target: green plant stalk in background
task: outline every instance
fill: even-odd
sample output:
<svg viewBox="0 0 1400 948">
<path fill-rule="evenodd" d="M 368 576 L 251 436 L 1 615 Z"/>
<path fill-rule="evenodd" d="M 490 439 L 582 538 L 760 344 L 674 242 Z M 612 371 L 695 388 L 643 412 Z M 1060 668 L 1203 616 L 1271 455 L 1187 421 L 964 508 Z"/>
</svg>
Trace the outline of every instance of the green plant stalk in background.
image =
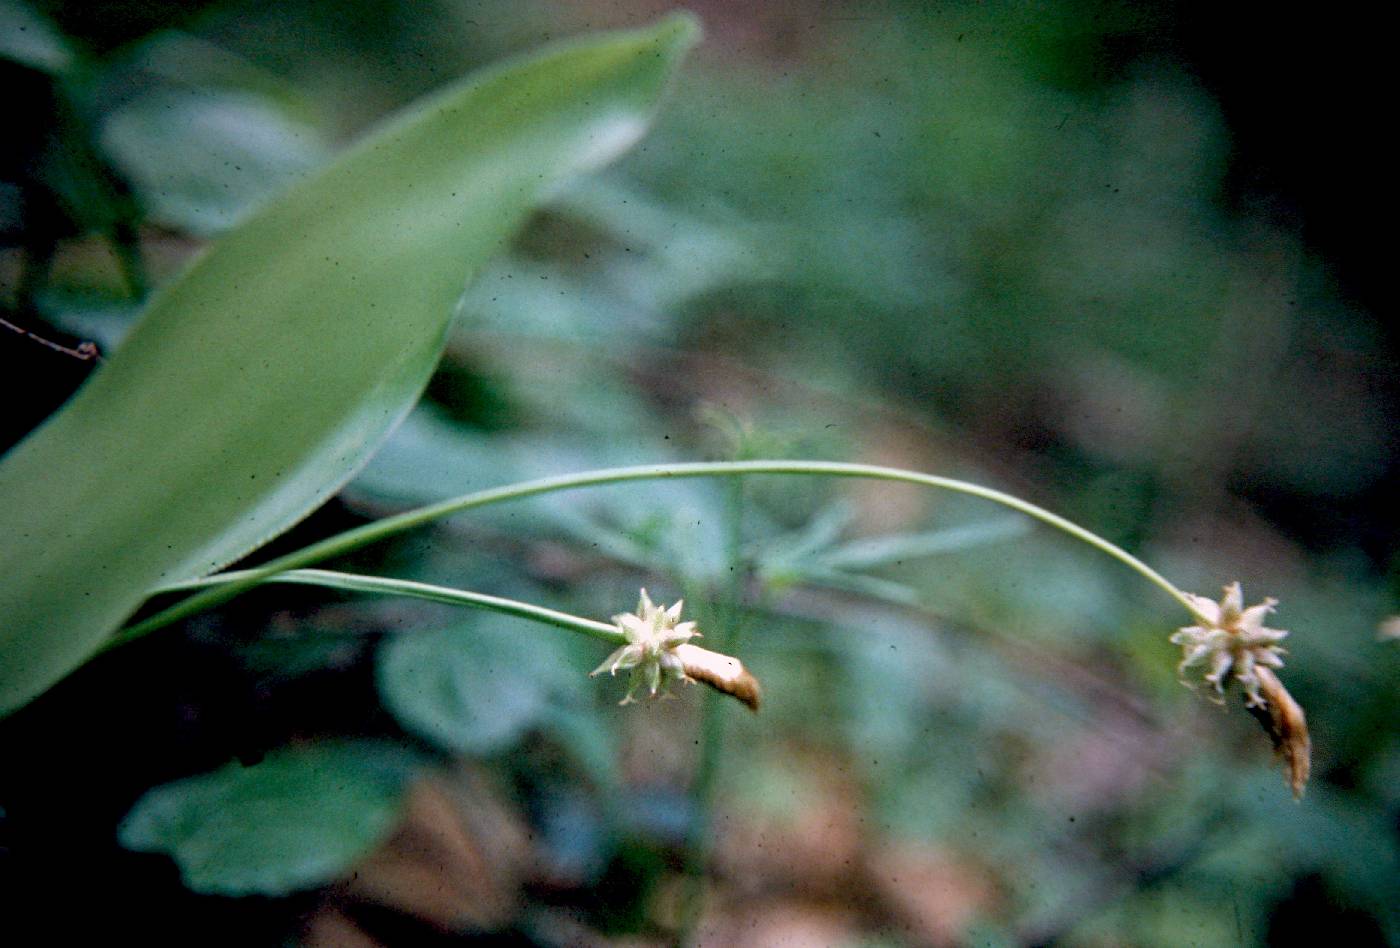
<svg viewBox="0 0 1400 948">
<path fill-rule="evenodd" d="M 713 846 L 712 834 L 714 802 L 722 764 L 726 724 L 724 702 L 706 695 L 702 712 L 698 759 L 693 790 L 695 813 L 685 843 L 686 848 L 684 869 L 689 879 L 681 920 L 682 941 L 689 943 L 701 920 L 705 905 L 706 877 Z M 722 654 L 738 654 L 742 649 L 744 633 L 744 604 L 748 566 L 743 557 L 743 534 L 745 498 L 742 478 L 734 477 L 727 486 L 725 510 L 726 551 L 730 572 L 725 607 L 727 621 L 712 633 L 711 646 Z"/>
</svg>

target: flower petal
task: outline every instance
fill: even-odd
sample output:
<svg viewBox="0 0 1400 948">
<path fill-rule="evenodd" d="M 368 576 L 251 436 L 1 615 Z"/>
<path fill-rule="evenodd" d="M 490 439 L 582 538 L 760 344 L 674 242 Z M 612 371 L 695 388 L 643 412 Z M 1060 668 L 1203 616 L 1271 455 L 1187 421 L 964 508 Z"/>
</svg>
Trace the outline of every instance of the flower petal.
<svg viewBox="0 0 1400 948">
<path fill-rule="evenodd" d="M 1217 692 L 1223 693 L 1223 680 L 1234 661 L 1233 657 L 1229 651 L 1222 650 L 1214 654 L 1211 659 L 1210 670 L 1204 677 L 1206 681 L 1214 685 Z"/>
<path fill-rule="evenodd" d="M 1219 604 L 1220 610 L 1219 625 L 1229 625 L 1238 617 L 1243 609 L 1242 592 L 1241 584 L 1236 581 L 1223 588 L 1223 595 Z"/>
<path fill-rule="evenodd" d="M 660 636 L 660 643 L 664 649 L 670 649 L 687 642 L 692 638 L 699 636 L 694 622 L 688 622 L 677 626 L 673 629 L 663 631 Z"/>
<path fill-rule="evenodd" d="M 683 662 L 673 651 L 666 651 L 660 655 L 659 660 L 663 681 L 675 681 L 688 680 Z"/>
<path fill-rule="evenodd" d="M 1209 652 L 1209 647 L 1204 644 L 1197 644 L 1185 649 L 1182 660 L 1178 665 L 1177 671 L 1180 675 L 1185 669 L 1199 663 Z"/>
<path fill-rule="evenodd" d="M 1206 621 L 1209 626 L 1218 626 L 1220 621 L 1220 605 L 1216 602 L 1205 597 L 1189 593 L 1185 593 L 1186 597 L 1190 600 L 1195 614 Z"/>
<path fill-rule="evenodd" d="M 613 652 L 596 668 L 590 673 L 590 677 L 596 676 L 605 671 L 615 675 L 617 669 L 620 665 L 623 655 L 632 646 L 624 646 L 617 649 Z"/>
<path fill-rule="evenodd" d="M 1199 644 L 1204 645 L 1212 630 L 1199 626 L 1192 626 L 1181 628 L 1170 636 L 1169 642 L 1176 645 Z"/>
<path fill-rule="evenodd" d="M 644 643 L 650 636 L 650 627 L 635 615 L 625 614 L 615 618 L 617 623 L 629 642 L 635 644 Z"/>
<path fill-rule="evenodd" d="M 1238 621 L 1238 628 L 1242 634 L 1246 634 L 1259 631 L 1266 616 L 1274 610 L 1278 600 L 1271 598 L 1266 598 L 1263 602 L 1242 611 Z"/>
</svg>

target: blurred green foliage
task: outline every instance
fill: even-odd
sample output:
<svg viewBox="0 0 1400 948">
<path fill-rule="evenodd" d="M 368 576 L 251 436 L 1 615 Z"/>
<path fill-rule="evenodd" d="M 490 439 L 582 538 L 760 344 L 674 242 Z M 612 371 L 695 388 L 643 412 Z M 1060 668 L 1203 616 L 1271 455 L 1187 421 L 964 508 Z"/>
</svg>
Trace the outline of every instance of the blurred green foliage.
<svg viewBox="0 0 1400 948">
<path fill-rule="evenodd" d="M 227 895 L 282 894 L 330 879 L 368 852 L 394 828 L 403 788 L 412 773 L 413 759 L 399 748 L 372 744 L 323 742 L 307 748 L 283 748 L 250 768 L 234 762 L 215 772 L 165 785 L 144 796 L 117 831 L 122 844 L 134 850 L 167 852 L 177 861 L 186 884 L 196 891 Z"/>
<path fill-rule="evenodd" d="M 735 893 L 767 871 L 756 839 L 799 839 L 829 796 L 859 811 L 862 853 L 911 844 L 987 881 L 995 897 L 969 898 L 953 941 L 1076 944 L 1288 943 L 1301 917 L 1354 945 L 1400 941 L 1394 891 L 1400 872 L 1400 653 L 1374 629 L 1396 606 L 1394 579 L 1394 354 L 1381 323 L 1345 295 L 1301 233 L 1232 193 L 1239 157 L 1223 109 L 1186 62 L 1152 38 L 1171 24 L 1171 7 L 1064 1 L 1042 4 L 702 5 L 709 37 L 653 134 L 619 167 L 562 191 L 459 303 L 464 314 L 425 402 L 309 532 L 522 477 L 617 463 L 774 455 L 870 460 L 982 478 L 1037 500 L 1123 543 L 1199 594 L 1240 578 L 1248 599 L 1280 598 L 1274 625 L 1292 630 L 1285 682 L 1308 711 L 1317 759 L 1307 797 L 1292 803 L 1252 719 L 1180 688 L 1167 636 L 1183 617 L 1113 563 L 971 502 L 787 478 L 746 483 L 737 563 L 731 560 L 732 507 L 721 486 L 697 482 L 616 487 L 480 511 L 340 565 L 515 596 L 602 618 L 631 605 L 639 585 L 743 629 L 742 657 L 765 684 L 763 714 L 726 713 L 715 884 L 739 916 L 762 906 Z M 298 739 L 389 738 L 429 761 L 467 755 L 497 773 L 533 826 L 553 886 L 523 930 L 549 944 L 549 914 L 562 904 L 602 931 L 667 932 L 665 898 L 694 809 L 696 693 L 654 709 L 613 709 L 617 689 L 585 682 L 596 648 L 526 624 L 283 590 L 259 593 L 180 633 L 258 698 L 259 728 L 223 736 L 228 755 Z M 637 21 L 629 5 L 482 5 L 371 0 L 345 5 L 220 3 L 171 32 L 117 50 L 103 81 L 121 93 L 89 98 L 92 154 L 140 207 L 142 256 L 158 280 L 203 237 L 383 112 L 461 68 L 563 33 Z M 26 311 L 19 257 L 4 260 L 15 312 L 84 338 L 119 336 L 129 280 L 84 232 L 112 232 L 103 215 L 76 216 Z M 861 885 L 851 943 L 934 942 L 874 871 Z M 113 783 L 108 808 L 123 811 L 145 788 L 218 765 L 184 746 L 181 764 Z M 101 700 L 62 690 L 8 729 L 47 729 Z M 0 795 L 0 827 L 35 819 L 31 775 Z M 60 32 L 28 53 L 5 53 L 40 70 L 64 43 Z M 130 159 L 133 137 L 160 142 L 161 170 Z M 90 670 L 92 682 L 129 672 L 119 654 Z M 746 579 L 740 610 L 722 608 L 735 570 Z M 154 641 L 138 655 L 160 667 L 173 661 Z M 260 175 L 227 177 L 223 161 L 248 162 Z M 210 717 L 226 695 L 191 698 Z M 16 870 L 44 860 L 12 846 Z M 276 650 L 302 637 L 332 648 Z"/>
</svg>

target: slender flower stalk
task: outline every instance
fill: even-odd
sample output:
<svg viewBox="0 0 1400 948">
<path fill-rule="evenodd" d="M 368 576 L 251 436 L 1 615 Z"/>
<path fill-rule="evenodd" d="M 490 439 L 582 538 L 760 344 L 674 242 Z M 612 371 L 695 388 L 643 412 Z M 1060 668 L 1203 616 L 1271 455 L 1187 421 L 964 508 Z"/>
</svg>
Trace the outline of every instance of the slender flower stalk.
<svg viewBox="0 0 1400 948">
<path fill-rule="evenodd" d="M 1206 661 L 1206 679 L 1222 694 L 1228 673 L 1242 683 L 1250 710 L 1269 714 L 1268 729 L 1286 759 L 1296 796 L 1307 779 L 1310 749 L 1303 713 L 1272 672 L 1282 664 L 1276 642 L 1287 633 L 1262 627 L 1262 620 L 1275 604 L 1271 599 L 1246 610 L 1236 583 L 1218 603 L 1183 591 L 1141 560 L 1097 534 L 1039 506 L 1006 493 L 966 481 L 901 469 L 853 463 L 792 460 L 752 460 L 612 468 L 533 480 L 471 493 L 396 515 L 336 535 L 217 582 L 197 581 L 182 588 L 206 587 L 179 602 L 119 632 L 115 642 L 128 641 L 219 604 L 260 583 L 317 562 L 338 556 L 464 511 L 565 490 L 644 480 L 763 475 L 805 475 L 871 479 L 914 484 L 985 499 L 1043 522 L 1119 561 L 1167 593 L 1196 619 L 1196 625 L 1182 627 L 1171 639 L 1183 647 L 1182 669 Z M 756 682 L 749 698 L 747 682 L 728 689 L 715 682 L 738 681 L 699 649 L 673 634 L 650 644 L 629 637 L 627 628 L 577 620 L 615 642 L 619 631 L 626 643 L 615 653 L 609 671 L 643 669 L 640 679 L 634 675 L 628 698 L 635 692 L 638 680 L 655 694 L 667 677 L 706 681 L 757 707 Z M 509 607 L 520 615 L 536 607 L 517 602 Z M 484 605 L 487 597 L 475 596 L 471 604 Z M 693 657 L 690 667 L 681 663 L 685 653 Z M 647 622 L 644 600 L 638 621 Z M 627 649 L 640 647 L 636 657 Z"/>
<path fill-rule="evenodd" d="M 471 509 L 565 490 L 644 480 L 761 475 L 805 475 L 871 479 L 915 484 L 981 498 L 1030 516 L 1090 545 L 1136 571 L 1202 620 L 1210 622 L 1210 615 L 1200 613 L 1197 601 L 1139 559 L 1104 538 L 1048 510 L 1004 492 L 965 481 L 901 469 L 853 463 L 794 460 L 757 460 L 724 462 L 701 462 L 614 468 L 543 478 L 471 493 L 368 523 L 283 555 L 256 569 L 243 571 L 239 580 L 204 589 L 121 632 L 129 640 L 221 604 L 273 575 L 343 555 L 407 531 Z"/>
<path fill-rule="evenodd" d="M 495 612 L 558 627 L 621 646 L 591 674 L 632 670 L 632 683 L 622 703 L 630 703 L 640 686 L 645 685 L 654 697 L 668 681 L 702 682 L 717 691 L 732 696 L 753 710 L 758 710 L 760 686 L 738 659 L 687 643 L 691 637 L 700 637 L 694 622 L 677 623 L 683 603 L 678 602 L 668 609 L 653 606 L 644 589 L 637 613 L 615 616 L 612 625 L 513 599 L 408 580 L 316 569 L 299 569 L 257 579 L 257 584 L 309 585 L 349 592 L 410 598 Z M 250 571 L 235 571 L 161 587 L 157 593 L 189 591 L 245 581 Z M 114 637 L 105 648 L 117 647 L 130 639 Z M 654 678 L 650 666 L 654 661 L 658 673 Z"/>
<path fill-rule="evenodd" d="M 570 630 L 610 643 L 620 643 L 624 637 L 616 625 L 588 619 L 521 601 L 464 590 L 407 580 L 318 569 L 297 569 L 265 576 L 254 570 L 233 571 L 160 587 L 155 592 L 159 594 L 215 588 L 252 581 L 258 585 L 271 583 L 315 586 L 349 592 L 410 598 L 492 611 Z M 131 636 L 118 635 L 106 646 L 110 648 L 131 640 Z"/>
</svg>

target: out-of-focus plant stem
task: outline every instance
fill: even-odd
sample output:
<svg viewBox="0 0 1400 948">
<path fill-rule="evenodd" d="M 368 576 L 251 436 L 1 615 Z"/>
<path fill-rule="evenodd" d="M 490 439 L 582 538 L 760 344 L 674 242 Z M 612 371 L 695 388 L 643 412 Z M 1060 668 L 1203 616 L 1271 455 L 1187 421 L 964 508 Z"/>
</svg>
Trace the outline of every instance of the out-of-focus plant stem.
<svg viewBox="0 0 1400 948">
<path fill-rule="evenodd" d="M 707 870 L 712 850 L 713 809 L 725 738 L 725 703 L 714 695 L 708 695 L 703 705 L 696 776 L 693 789 L 694 813 L 686 843 L 685 871 L 688 878 L 688 889 L 682 911 L 678 936 L 679 943 L 686 944 L 692 940 L 703 913 L 707 886 Z M 747 569 L 743 559 L 744 492 L 742 478 L 736 477 L 730 483 L 726 498 L 726 550 L 730 572 L 721 621 L 706 631 L 708 645 L 721 653 L 737 655 L 742 646 L 744 603 Z"/>
</svg>

